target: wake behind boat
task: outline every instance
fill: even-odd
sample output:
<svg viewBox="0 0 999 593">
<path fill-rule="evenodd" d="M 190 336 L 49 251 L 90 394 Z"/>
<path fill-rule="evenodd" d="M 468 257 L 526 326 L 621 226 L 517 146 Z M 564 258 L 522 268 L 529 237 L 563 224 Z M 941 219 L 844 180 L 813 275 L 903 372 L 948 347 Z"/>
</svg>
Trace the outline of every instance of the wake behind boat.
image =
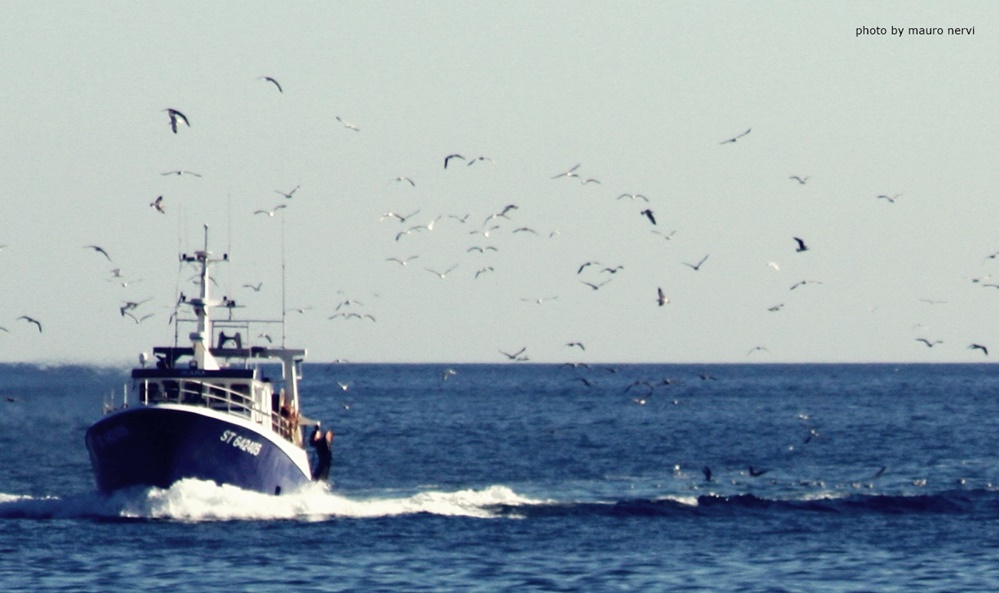
<svg viewBox="0 0 999 593">
<path fill-rule="evenodd" d="M 178 304 L 192 308 L 195 319 L 176 318 L 175 325 L 195 323 L 190 346 L 180 347 L 175 333 L 174 346 L 153 348 L 154 366 L 147 368 L 147 356 L 140 356 L 142 366 L 132 370 L 133 389 L 120 406 L 105 405 L 105 415 L 87 430 L 85 437 L 98 488 L 106 493 L 133 486 L 155 486 L 165 488 L 182 479 L 195 478 L 271 494 L 287 492 L 315 480 L 326 481 L 329 472 L 332 431 L 323 435 L 317 422 L 300 415 L 299 379 L 306 350 L 244 345 L 242 336 L 252 336 L 253 327 L 281 321 L 233 320 L 235 302 L 225 297 L 213 300 L 209 295 L 211 265 L 229 258 L 212 259 L 205 226 L 205 248 L 191 255 L 181 254 L 181 261 L 199 266 L 200 296 L 191 299 L 181 294 Z M 310 441 L 319 454 L 315 469 L 311 467 L 303 432 L 312 426 Z M 212 308 L 228 310 L 228 320 L 211 320 Z M 212 346 L 213 328 L 219 329 L 218 341 Z"/>
</svg>

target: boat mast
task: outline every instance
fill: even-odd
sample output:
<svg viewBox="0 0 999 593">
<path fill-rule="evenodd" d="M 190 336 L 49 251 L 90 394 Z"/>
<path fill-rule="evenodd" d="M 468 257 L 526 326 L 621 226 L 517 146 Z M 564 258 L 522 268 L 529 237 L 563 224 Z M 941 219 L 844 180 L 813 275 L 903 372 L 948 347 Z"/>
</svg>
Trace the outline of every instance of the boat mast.
<svg viewBox="0 0 999 593">
<path fill-rule="evenodd" d="M 211 253 L 208 249 L 208 225 L 204 225 L 205 241 L 203 250 L 195 252 L 193 256 L 185 254 L 181 258 L 186 262 L 196 263 L 200 264 L 200 294 L 198 298 L 189 299 L 185 302 L 193 307 L 197 320 L 197 329 L 189 335 L 194 351 L 194 358 L 197 368 L 205 370 L 218 370 L 220 366 L 210 350 L 212 330 L 209 308 L 220 305 L 221 301 L 210 299 L 210 288 L 211 280 L 209 270 L 209 266 L 217 260 L 210 259 Z"/>
</svg>

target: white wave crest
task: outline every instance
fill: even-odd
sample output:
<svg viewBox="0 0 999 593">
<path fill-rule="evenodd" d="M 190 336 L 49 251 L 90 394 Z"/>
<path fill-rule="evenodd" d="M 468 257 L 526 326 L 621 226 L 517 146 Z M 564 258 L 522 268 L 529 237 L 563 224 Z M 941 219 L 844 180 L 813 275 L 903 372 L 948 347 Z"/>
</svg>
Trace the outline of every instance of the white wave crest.
<svg viewBox="0 0 999 593">
<path fill-rule="evenodd" d="M 62 498 L 54 497 L 35 498 L 0 493 L 0 517 L 62 518 L 89 517 L 175 520 L 188 522 L 243 520 L 288 520 L 321 521 L 333 518 L 377 518 L 425 513 L 434 515 L 491 518 L 500 516 L 498 508 L 544 503 L 518 495 L 509 487 L 501 486 L 453 491 L 425 491 L 398 497 L 375 495 L 363 497 L 349 497 L 330 491 L 325 485 L 311 484 L 295 492 L 274 496 L 198 480 L 181 480 L 167 489 L 139 488 L 121 491 L 109 496 L 92 493 Z"/>
</svg>

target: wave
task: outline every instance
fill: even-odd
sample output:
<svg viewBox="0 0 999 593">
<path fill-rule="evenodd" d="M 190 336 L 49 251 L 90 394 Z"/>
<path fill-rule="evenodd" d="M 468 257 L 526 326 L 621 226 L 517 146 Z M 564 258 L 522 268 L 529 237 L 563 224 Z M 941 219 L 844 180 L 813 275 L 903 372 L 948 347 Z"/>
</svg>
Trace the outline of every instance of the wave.
<svg viewBox="0 0 999 593">
<path fill-rule="evenodd" d="M 814 496 L 792 499 L 770 499 L 751 494 L 683 496 L 590 501 L 545 500 L 526 497 L 503 485 L 452 491 L 432 490 L 395 496 L 378 493 L 368 496 L 346 496 L 332 491 L 324 485 L 311 484 L 296 492 L 274 496 L 198 480 L 183 480 L 166 489 L 140 488 L 121 491 L 109 496 L 94 492 L 63 497 L 35 497 L 0 493 L 0 518 L 126 520 L 162 520 L 187 522 L 296 520 L 303 521 L 323 521 L 342 518 L 363 519 L 408 516 L 424 514 L 450 517 L 523 519 L 566 516 L 659 517 L 726 516 L 745 516 L 765 514 L 812 513 L 847 515 L 904 515 L 945 514 L 994 516 L 999 508 L 999 492 L 992 490 L 956 490 L 916 495 L 861 494 Z"/>
<path fill-rule="evenodd" d="M 153 488 L 135 488 L 120 491 L 108 496 L 95 492 L 63 497 L 33 497 L 0 493 L 0 518 L 50 519 L 55 518 L 85 518 L 103 520 L 170 520 L 190 522 L 245 520 L 289 520 L 322 521 L 337 518 L 374 518 L 421 514 L 467 517 L 488 518 L 499 516 L 499 510 L 541 503 L 515 494 L 511 488 L 501 486 L 453 491 L 429 491 L 395 497 L 376 496 L 366 497 L 348 497 L 331 491 L 323 484 L 310 484 L 295 492 L 274 496 L 207 481 L 189 479 L 177 482 L 168 489 Z"/>
<path fill-rule="evenodd" d="M 770 499 L 750 494 L 733 495 L 669 496 L 650 499 L 639 498 L 599 502 L 536 505 L 529 508 L 509 507 L 505 512 L 522 517 L 561 515 L 590 515 L 624 517 L 639 517 L 744 516 L 768 514 L 807 513 L 818 513 L 851 516 L 874 515 L 918 515 L 933 514 L 994 516 L 999 508 L 999 492 L 992 490 L 954 490 L 922 495 L 857 494 L 845 496 L 834 493 L 824 496 L 810 496 L 798 499 Z"/>
</svg>

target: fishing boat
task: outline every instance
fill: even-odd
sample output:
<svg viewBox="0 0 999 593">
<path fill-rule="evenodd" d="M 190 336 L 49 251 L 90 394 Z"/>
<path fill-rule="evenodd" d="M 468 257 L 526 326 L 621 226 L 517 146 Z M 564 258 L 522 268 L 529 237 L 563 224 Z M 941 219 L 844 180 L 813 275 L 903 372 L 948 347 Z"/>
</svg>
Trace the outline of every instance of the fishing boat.
<svg viewBox="0 0 999 593">
<path fill-rule="evenodd" d="M 154 348 L 152 358 L 140 354 L 140 366 L 131 371 L 132 387 L 117 405 L 105 403 L 103 416 L 86 431 L 85 439 L 99 491 L 108 493 L 134 486 L 167 488 L 181 479 L 199 479 L 275 495 L 294 490 L 316 479 L 325 482 L 329 471 L 331 432 L 321 433 L 319 423 L 300 414 L 299 384 L 306 350 L 249 344 L 260 324 L 283 323 L 283 320 L 234 320 L 235 300 L 210 298 L 212 265 L 229 260 L 227 253 L 217 260 L 208 249 L 208 230 L 205 226 L 205 249 L 180 256 L 181 261 L 195 266 L 199 271 L 200 295 L 194 298 L 180 294 L 177 305 L 193 311 L 193 318 L 175 315 L 174 345 Z M 181 326 L 192 327 L 189 346 L 180 346 Z M 313 469 L 306 444 L 316 447 L 318 460 Z M 212 320 L 212 311 L 221 309 L 223 319 Z"/>
</svg>

